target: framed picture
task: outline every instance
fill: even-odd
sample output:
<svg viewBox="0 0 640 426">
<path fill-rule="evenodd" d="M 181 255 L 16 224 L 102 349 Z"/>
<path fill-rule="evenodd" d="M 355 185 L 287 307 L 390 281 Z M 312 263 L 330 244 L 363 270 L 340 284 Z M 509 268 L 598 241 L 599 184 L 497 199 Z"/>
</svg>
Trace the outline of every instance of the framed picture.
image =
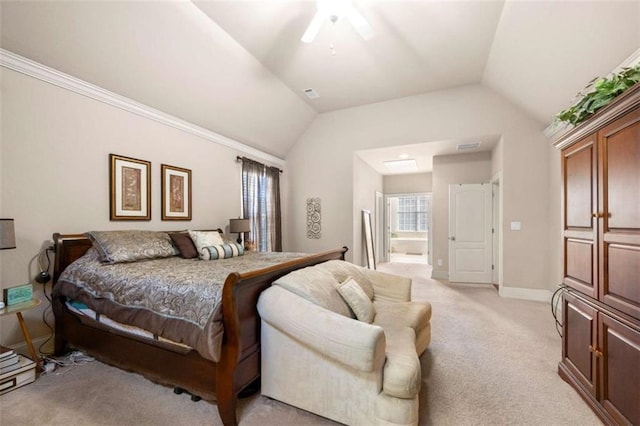
<svg viewBox="0 0 640 426">
<path fill-rule="evenodd" d="M 151 162 L 122 156 L 114 154 L 110 154 L 110 220 L 151 220 L 151 183 L 150 174 Z"/>
<path fill-rule="evenodd" d="M 162 201 L 162 220 L 191 220 L 191 204 L 192 200 L 191 191 L 191 170 L 163 164 L 161 165 Z"/>
</svg>

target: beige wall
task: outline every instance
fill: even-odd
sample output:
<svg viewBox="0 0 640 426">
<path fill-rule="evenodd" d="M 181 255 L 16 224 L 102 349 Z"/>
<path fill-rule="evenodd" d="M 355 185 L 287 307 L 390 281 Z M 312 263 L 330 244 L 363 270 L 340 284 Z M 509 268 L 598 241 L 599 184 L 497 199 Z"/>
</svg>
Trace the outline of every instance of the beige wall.
<svg viewBox="0 0 640 426">
<path fill-rule="evenodd" d="M 454 184 L 489 183 L 491 178 L 491 152 L 481 152 L 480 153 L 440 156 L 433 157 L 433 191 L 432 195 L 433 213 L 433 276 L 439 278 L 448 278 L 449 197 L 449 185 Z M 442 266 L 438 265 L 438 260 L 442 260 Z"/>
<path fill-rule="evenodd" d="M 562 188 L 561 165 L 561 156 L 560 151 L 549 142 L 549 218 L 549 241 L 550 277 L 549 284 L 551 290 L 555 290 L 562 281 L 563 277 L 562 264 L 562 224 L 561 201 Z"/>
<path fill-rule="evenodd" d="M 491 172 L 492 180 L 500 172 L 502 171 L 503 161 L 503 140 L 501 137 L 500 139 L 492 151 L 491 160 Z"/>
<path fill-rule="evenodd" d="M 432 182 L 433 178 L 432 173 L 412 173 L 414 174 L 392 175 L 385 175 L 383 178 L 383 192 L 388 195 L 391 194 L 427 193 L 432 192 Z"/>
<path fill-rule="evenodd" d="M 286 156 L 290 182 L 289 198 L 290 230 L 288 241 L 291 249 L 304 251 L 345 245 L 354 247 L 354 220 L 345 220 L 344 213 L 353 204 L 353 153 L 359 150 L 443 140 L 481 138 L 485 135 L 502 135 L 502 166 L 490 167 L 503 172 L 503 244 L 504 248 L 503 271 L 504 286 L 547 291 L 549 287 L 548 242 L 548 226 L 549 168 L 548 141 L 542 133 L 543 125 L 493 91 L 480 85 L 469 85 L 360 107 L 320 114 Z M 315 241 L 305 240 L 304 199 L 310 196 L 320 196 L 323 200 L 323 218 L 323 239 Z M 522 231 L 510 231 L 507 224 L 514 220 L 522 221 Z"/>
<path fill-rule="evenodd" d="M 353 162 L 353 239 L 354 243 L 352 247 L 352 262 L 366 267 L 366 255 L 364 238 L 362 230 L 362 209 L 371 211 L 371 218 L 372 228 L 375 228 L 376 220 L 375 214 L 375 192 L 382 192 L 383 184 L 383 176 L 378 173 L 357 155 L 353 155 Z M 375 239 L 375 229 L 373 230 Z"/>
<path fill-rule="evenodd" d="M 48 245 L 53 232 L 78 233 L 98 229 L 171 229 L 227 227 L 229 218 L 237 217 L 240 212 L 240 164 L 235 162 L 236 151 L 41 81 L 0 67 L 2 112 L 0 180 L 1 184 L 0 217 L 15 217 L 17 249 L 0 251 L 0 283 L 5 287 L 33 282 L 36 296 L 42 298 L 42 286 L 32 281 L 39 269 L 34 259 L 42 247 Z M 139 222 L 109 222 L 109 180 L 108 157 L 112 153 L 152 161 L 152 220 Z M 160 167 L 162 163 L 192 169 L 193 219 L 189 222 L 164 222 L 160 220 Z M 7 345 L 23 341 L 15 317 L 2 317 L 1 343 Z M 41 320 L 44 302 L 40 308 L 25 312 L 25 319 L 35 339 L 48 333 Z"/>
</svg>

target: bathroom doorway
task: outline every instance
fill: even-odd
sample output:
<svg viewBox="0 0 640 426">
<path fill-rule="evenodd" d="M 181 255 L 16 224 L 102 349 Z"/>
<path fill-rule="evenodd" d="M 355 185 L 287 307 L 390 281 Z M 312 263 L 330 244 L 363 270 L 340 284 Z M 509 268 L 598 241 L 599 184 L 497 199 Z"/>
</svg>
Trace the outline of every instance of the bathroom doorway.
<svg viewBox="0 0 640 426">
<path fill-rule="evenodd" d="M 431 225 L 431 208 L 431 193 L 416 193 L 414 194 L 395 194 L 386 196 L 386 247 L 387 261 L 393 263 L 413 263 L 431 265 Z"/>
</svg>

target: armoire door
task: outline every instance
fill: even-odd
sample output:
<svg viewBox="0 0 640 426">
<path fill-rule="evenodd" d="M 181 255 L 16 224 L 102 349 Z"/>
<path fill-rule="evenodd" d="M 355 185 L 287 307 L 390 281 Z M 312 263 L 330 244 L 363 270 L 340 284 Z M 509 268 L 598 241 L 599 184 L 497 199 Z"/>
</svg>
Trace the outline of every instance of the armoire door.
<svg viewBox="0 0 640 426">
<path fill-rule="evenodd" d="M 597 363 L 593 351 L 597 341 L 597 311 L 568 292 L 564 292 L 563 327 L 563 357 L 562 362 L 577 382 L 590 394 L 597 398 Z"/>
<path fill-rule="evenodd" d="M 605 127 L 600 133 L 601 164 L 599 172 L 602 176 L 598 212 L 602 215 L 600 230 L 600 286 L 598 299 L 611 306 L 640 320 L 640 108 L 633 112 Z"/>
<path fill-rule="evenodd" d="M 562 196 L 563 208 L 564 275 L 564 283 L 581 292 L 596 298 L 598 293 L 597 282 L 598 278 L 597 267 L 597 218 L 593 216 L 597 209 L 598 180 L 597 173 L 597 136 L 593 134 L 562 151 L 562 166 L 563 174 Z"/>
<path fill-rule="evenodd" d="M 604 356 L 600 358 L 602 372 L 600 384 L 600 401 L 603 407 L 615 420 L 617 424 L 625 424 L 640 425 L 640 332 L 627 326 L 603 313 L 599 313 L 599 346 Z"/>
</svg>

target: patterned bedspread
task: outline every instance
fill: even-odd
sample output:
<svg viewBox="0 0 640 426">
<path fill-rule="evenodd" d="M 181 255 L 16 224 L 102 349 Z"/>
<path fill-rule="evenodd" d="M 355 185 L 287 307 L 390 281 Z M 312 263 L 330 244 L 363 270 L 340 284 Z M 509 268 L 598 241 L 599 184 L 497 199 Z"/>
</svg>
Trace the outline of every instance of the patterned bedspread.
<svg viewBox="0 0 640 426">
<path fill-rule="evenodd" d="M 223 331 L 221 304 L 222 290 L 225 279 L 232 272 L 242 273 L 260 269 L 305 256 L 300 253 L 274 253 L 246 252 L 244 256 L 211 261 L 173 257 L 128 263 L 104 264 L 100 262 L 96 250 L 91 248 L 85 255 L 67 267 L 54 288 L 54 294 L 61 295 L 84 303 L 93 310 L 121 323 L 137 326 L 159 336 L 187 345 L 195 349 L 205 358 L 218 362 Z"/>
</svg>

